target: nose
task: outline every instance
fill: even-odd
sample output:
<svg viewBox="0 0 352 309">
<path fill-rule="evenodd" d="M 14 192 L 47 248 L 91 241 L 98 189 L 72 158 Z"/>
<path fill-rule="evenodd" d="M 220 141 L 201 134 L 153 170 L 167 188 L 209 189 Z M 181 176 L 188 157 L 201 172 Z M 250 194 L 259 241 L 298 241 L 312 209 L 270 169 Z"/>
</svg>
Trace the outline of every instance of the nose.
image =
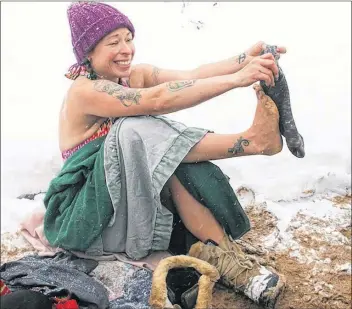
<svg viewBox="0 0 352 309">
<path fill-rule="evenodd" d="M 121 44 L 121 46 L 120 53 L 127 54 L 131 54 L 132 52 L 132 50 L 128 43 L 127 44 L 124 40 Z"/>
</svg>

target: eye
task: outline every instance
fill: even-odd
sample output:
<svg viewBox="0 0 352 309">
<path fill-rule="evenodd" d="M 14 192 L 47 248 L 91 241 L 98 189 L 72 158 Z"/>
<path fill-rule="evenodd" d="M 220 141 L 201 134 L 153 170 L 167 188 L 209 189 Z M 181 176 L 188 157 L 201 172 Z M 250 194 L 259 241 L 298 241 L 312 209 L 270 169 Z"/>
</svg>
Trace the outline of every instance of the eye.
<svg viewBox="0 0 352 309">
<path fill-rule="evenodd" d="M 108 45 L 116 45 L 120 42 L 118 41 L 113 41 L 115 42 L 112 42 Z"/>
</svg>

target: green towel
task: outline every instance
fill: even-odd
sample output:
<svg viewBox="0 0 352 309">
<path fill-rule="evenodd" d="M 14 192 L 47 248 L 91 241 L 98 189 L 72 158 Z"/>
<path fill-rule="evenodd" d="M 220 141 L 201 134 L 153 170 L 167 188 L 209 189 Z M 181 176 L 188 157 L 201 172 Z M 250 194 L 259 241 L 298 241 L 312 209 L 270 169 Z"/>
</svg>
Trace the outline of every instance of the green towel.
<svg viewBox="0 0 352 309">
<path fill-rule="evenodd" d="M 190 163 L 185 163 L 180 165 L 175 172 L 175 174 L 181 183 L 192 196 L 200 203 L 210 210 L 213 215 L 224 229 L 226 233 L 234 239 L 238 239 L 248 232 L 250 229 L 250 222 L 248 217 L 244 211 L 229 181 L 229 179 L 218 166 L 211 162 L 207 161 L 206 162 Z"/>
<path fill-rule="evenodd" d="M 103 231 L 107 226 L 113 214 L 113 208 L 109 193 L 106 184 L 104 166 L 104 145 L 105 137 L 100 137 L 86 145 L 71 156 L 65 163 L 60 172 L 51 182 L 43 202 L 47 208 L 44 220 L 44 229 L 45 235 L 52 246 L 59 247 L 68 250 L 72 250 L 83 251 L 87 250 L 97 237 L 101 235 Z"/>
</svg>

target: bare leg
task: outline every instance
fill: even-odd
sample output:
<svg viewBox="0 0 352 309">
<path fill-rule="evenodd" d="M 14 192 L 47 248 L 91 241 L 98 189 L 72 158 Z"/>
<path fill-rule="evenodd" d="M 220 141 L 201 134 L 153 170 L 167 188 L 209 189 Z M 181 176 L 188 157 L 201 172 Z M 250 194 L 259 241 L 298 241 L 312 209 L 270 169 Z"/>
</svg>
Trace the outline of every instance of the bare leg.
<svg viewBox="0 0 352 309">
<path fill-rule="evenodd" d="M 170 187 L 171 192 L 173 200 L 176 206 L 177 211 L 182 221 L 188 230 L 196 237 L 200 240 L 204 242 L 210 239 L 218 243 L 223 239 L 224 235 L 222 227 L 214 217 L 210 211 L 196 200 L 192 196 L 183 186 L 177 178 L 176 176 L 172 176 L 169 181 Z"/>
<path fill-rule="evenodd" d="M 258 100 L 256 112 L 252 126 L 245 132 L 238 134 L 216 134 L 210 133 L 205 136 L 198 144 L 194 146 L 183 161 L 188 163 L 227 158 L 236 156 L 253 155 L 259 154 L 266 155 L 272 155 L 281 151 L 282 147 L 282 139 L 279 130 L 279 115 L 275 104 L 270 97 L 266 95 L 260 86 L 257 83 L 254 87 Z M 190 232 L 196 237 L 203 242 L 210 239 L 219 244 L 225 235 L 221 226 L 209 210 L 192 197 L 190 193 L 185 189 L 179 181 L 176 176 L 172 176 L 169 181 L 172 197 L 182 221 Z"/>
<path fill-rule="evenodd" d="M 282 140 L 279 128 L 279 114 L 276 106 L 273 100 L 269 96 L 268 97 L 257 83 L 254 87 L 258 100 L 256 112 L 252 126 L 244 132 L 237 134 L 222 134 L 208 133 L 198 144 L 194 146 L 185 158 L 183 162 L 191 163 L 196 162 L 221 159 L 239 156 L 252 155 L 273 155 L 279 153 L 282 149 Z"/>
</svg>

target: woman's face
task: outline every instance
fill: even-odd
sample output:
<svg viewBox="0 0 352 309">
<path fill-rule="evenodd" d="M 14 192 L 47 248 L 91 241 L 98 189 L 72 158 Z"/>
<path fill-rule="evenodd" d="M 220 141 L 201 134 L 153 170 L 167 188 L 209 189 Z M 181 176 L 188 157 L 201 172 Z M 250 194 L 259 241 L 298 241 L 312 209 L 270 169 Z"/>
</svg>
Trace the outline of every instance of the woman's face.
<svg viewBox="0 0 352 309">
<path fill-rule="evenodd" d="M 106 79 L 116 81 L 117 78 L 129 77 L 131 70 L 131 64 L 135 51 L 132 34 L 127 28 L 119 28 L 103 38 L 89 55 L 89 57 L 93 70 L 100 76 Z"/>
</svg>

